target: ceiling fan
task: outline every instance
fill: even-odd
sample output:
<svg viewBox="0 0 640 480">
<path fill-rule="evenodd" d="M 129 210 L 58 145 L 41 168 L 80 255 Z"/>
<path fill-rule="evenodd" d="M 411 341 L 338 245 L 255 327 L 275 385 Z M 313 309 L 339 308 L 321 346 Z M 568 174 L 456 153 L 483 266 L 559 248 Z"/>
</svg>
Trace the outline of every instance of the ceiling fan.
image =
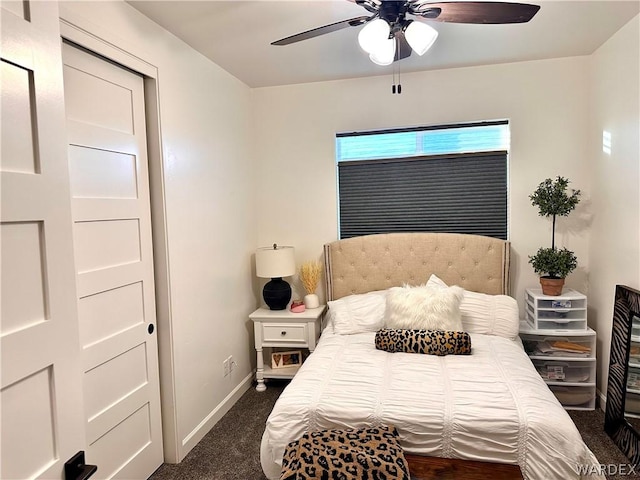
<svg viewBox="0 0 640 480">
<path fill-rule="evenodd" d="M 350 27 L 364 26 L 358 36 L 360 46 L 368 53 L 372 61 L 380 65 L 387 65 L 410 56 L 414 50 L 419 55 L 424 54 L 436 40 L 438 32 L 427 24 L 406 17 L 409 15 L 439 22 L 478 24 L 501 24 L 524 23 L 532 19 L 539 9 L 538 5 L 504 2 L 467 1 L 433 2 L 418 0 L 349 0 L 359 5 L 373 15 L 361 16 L 326 25 L 306 31 L 272 42 L 272 45 L 287 45 Z"/>
</svg>

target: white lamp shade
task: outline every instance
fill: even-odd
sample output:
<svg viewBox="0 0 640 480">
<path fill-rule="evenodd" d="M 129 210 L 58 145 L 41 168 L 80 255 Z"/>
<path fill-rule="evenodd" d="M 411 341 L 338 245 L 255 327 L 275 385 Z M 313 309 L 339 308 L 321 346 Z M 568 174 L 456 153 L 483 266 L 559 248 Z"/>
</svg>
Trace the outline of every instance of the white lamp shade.
<svg viewBox="0 0 640 480">
<path fill-rule="evenodd" d="M 256 252 L 256 276 L 262 278 L 278 278 L 295 275 L 296 271 L 294 252 L 294 247 L 288 246 L 277 246 L 276 248 L 272 247 L 261 247 Z"/>
<path fill-rule="evenodd" d="M 427 24 L 415 21 L 412 21 L 406 28 L 404 32 L 407 41 L 414 52 L 421 56 L 428 51 L 438 37 L 438 31 Z"/>
<path fill-rule="evenodd" d="M 358 35 L 358 40 L 359 44 L 364 51 L 371 54 L 373 52 L 377 50 L 379 44 L 383 43 L 384 41 L 388 39 L 390 32 L 390 25 L 384 20 L 379 18 L 367 23 L 360 31 Z"/>
<path fill-rule="evenodd" d="M 395 38 L 391 38 L 382 43 L 377 46 L 375 51 L 371 52 L 369 56 L 372 62 L 382 66 L 390 65 L 394 60 L 396 52 L 396 42 Z"/>
</svg>

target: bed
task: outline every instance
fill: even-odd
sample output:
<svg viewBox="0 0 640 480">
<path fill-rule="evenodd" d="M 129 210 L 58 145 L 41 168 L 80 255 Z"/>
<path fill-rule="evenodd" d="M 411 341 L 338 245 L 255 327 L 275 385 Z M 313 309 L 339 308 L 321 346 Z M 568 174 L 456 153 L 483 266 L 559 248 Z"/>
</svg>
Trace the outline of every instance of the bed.
<svg viewBox="0 0 640 480">
<path fill-rule="evenodd" d="M 304 432 L 332 428 L 354 428 L 390 424 L 397 428 L 403 449 L 412 454 L 519 465 L 525 480 L 604 478 L 599 476 L 581 477 L 578 470 L 598 471 L 598 461 L 584 443 L 573 422 L 535 370 L 517 337 L 517 326 L 500 329 L 490 315 L 485 318 L 486 329 L 471 333 L 473 354 L 440 356 L 383 352 L 374 347 L 375 331 L 357 328 L 346 334 L 330 322 L 339 320 L 330 314 L 316 349 L 281 395 L 267 421 L 261 444 L 261 463 L 266 476 L 271 480 L 279 477 L 282 454 L 288 443 L 302 436 Z M 482 236 L 436 233 L 406 233 L 363 236 L 325 244 L 326 296 L 334 310 L 351 299 L 369 297 L 403 284 L 420 285 L 436 276 L 445 284 L 462 286 L 466 292 L 478 292 L 492 299 L 509 293 L 509 242 Z"/>
</svg>

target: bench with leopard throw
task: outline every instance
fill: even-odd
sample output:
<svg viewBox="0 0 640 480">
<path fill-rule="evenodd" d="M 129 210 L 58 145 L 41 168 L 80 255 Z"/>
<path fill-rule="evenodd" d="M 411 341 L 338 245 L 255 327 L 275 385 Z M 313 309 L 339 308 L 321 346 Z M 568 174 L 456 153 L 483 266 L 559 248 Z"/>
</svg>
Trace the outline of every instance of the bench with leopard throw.
<svg viewBox="0 0 640 480">
<path fill-rule="evenodd" d="M 407 463 L 398 440 L 398 434 L 395 427 L 381 426 L 361 429 L 326 430 L 306 433 L 299 439 L 287 445 L 283 458 L 280 480 L 410 480 Z"/>
<path fill-rule="evenodd" d="M 376 349 L 386 351 L 392 353 L 399 352 L 428 354 L 442 356 L 451 354 L 464 355 L 471 354 L 471 337 L 467 332 L 455 331 L 425 330 L 393 329 L 381 329 L 376 332 L 375 339 L 375 345 Z"/>
</svg>

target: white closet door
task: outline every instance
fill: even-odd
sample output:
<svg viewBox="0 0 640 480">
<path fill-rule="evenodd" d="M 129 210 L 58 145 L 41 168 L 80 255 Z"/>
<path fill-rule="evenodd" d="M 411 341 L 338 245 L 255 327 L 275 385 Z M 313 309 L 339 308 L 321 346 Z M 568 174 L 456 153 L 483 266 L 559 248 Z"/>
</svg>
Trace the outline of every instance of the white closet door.
<svg viewBox="0 0 640 480">
<path fill-rule="evenodd" d="M 78 300 L 87 436 L 87 454 L 98 466 L 97 478 L 145 479 L 163 462 L 157 345 L 149 189 L 147 165 L 143 78 L 137 74 L 65 43 L 63 49 L 65 98 L 68 136 L 68 150 L 73 220 L 75 261 L 77 270 Z"/>
<path fill-rule="evenodd" d="M 0 479 L 44 478 L 63 479 L 64 462 L 85 446 L 76 291 L 69 184 L 64 123 L 63 79 L 57 2 L 3 1 L 0 5 L 1 156 L 0 160 L 1 202 L 0 243 L 1 280 L 0 295 L 1 382 L 0 391 L 1 418 Z"/>
</svg>

